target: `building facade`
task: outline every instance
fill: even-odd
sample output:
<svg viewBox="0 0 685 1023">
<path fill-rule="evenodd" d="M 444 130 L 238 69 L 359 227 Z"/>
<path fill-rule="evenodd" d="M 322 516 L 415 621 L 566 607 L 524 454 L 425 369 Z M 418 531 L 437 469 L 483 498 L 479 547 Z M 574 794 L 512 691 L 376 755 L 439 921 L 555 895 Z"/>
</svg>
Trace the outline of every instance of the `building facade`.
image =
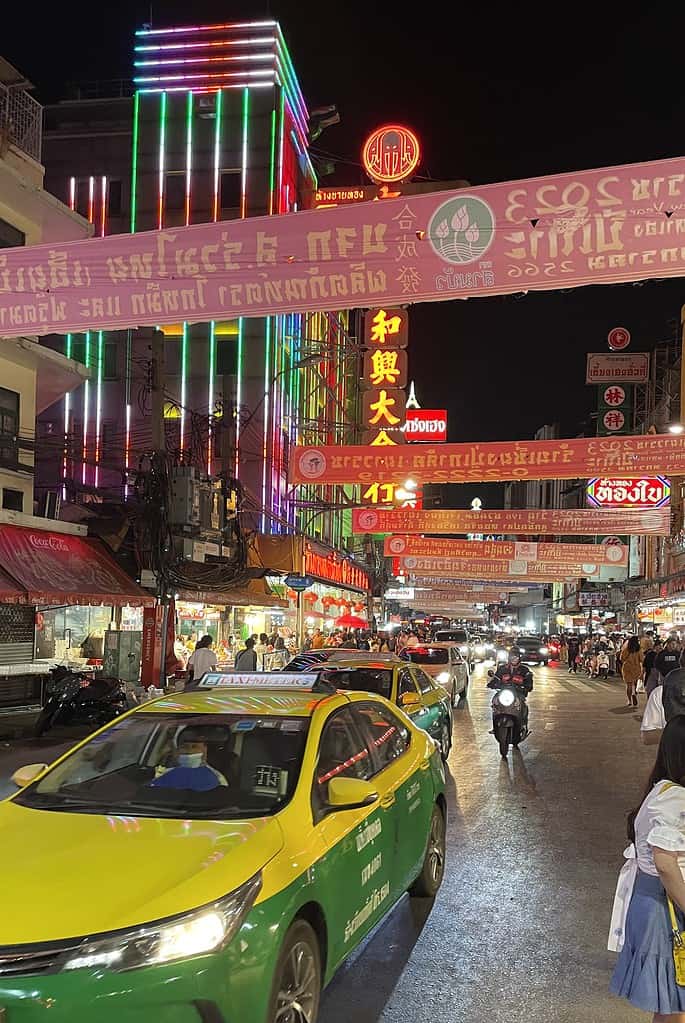
<svg viewBox="0 0 685 1023">
<path fill-rule="evenodd" d="M 317 183 L 308 150 L 308 112 L 281 29 L 274 20 L 213 26 L 141 30 L 136 34 L 134 83 L 90 87 L 46 111 L 45 155 L 50 187 L 73 209 L 90 221 L 96 234 L 145 231 L 173 232 L 177 227 L 213 221 L 229 221 L 297 212 L 306 204 Z M 192 309 L 160 309 L 160 329 L 163 333 L 164 430 L 167 453 L 176 465 L 192 467 L 211 478 L 221 474 L 240 479 L 252 528 L 267 535 L 299 531 L 342 550 L 350 527 L 342 507 L 349 502 L 349 487 L 290 493 L 287 476 L 291 448 L 297 443 L 340 443 L 354 439 L 359 372 L 355 328 L 349 312 L 196 322 Z M 154 428 L 150 399 L 150 333 L 131 331 L 97 331 L 53 340 L 54 346 L 91 367 L 93 380 L 43 417 L 43 432 L 64 438 L 64 459 L 41 468 L 41 484 L 74 500 L 127 499 L 140 458 L 153 446 Z M 267 221 L 260 244 L 269 245 Z M 147 286 L 153 293 L 159 283 L 149 279 Z"/>
</svg>

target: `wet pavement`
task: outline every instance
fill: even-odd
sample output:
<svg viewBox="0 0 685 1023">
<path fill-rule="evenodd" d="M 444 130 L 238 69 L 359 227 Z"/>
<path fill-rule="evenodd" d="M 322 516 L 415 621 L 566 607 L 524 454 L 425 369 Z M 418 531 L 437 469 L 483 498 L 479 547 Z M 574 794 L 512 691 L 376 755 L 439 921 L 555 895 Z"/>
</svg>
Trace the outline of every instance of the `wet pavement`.
<svg viewBox="0 0 685 1023">
<path fill-rule="evenodd" d="M 484 667 L 477 668 L 467 701 L 456 710 L 453 751 L 450 758 L 448 856 L 445 880 L 435 903 L 405 898 L 339 972 L 324 995 L 319 1023 L 425 1023 L 631 1023 L 648 1018 L 609 996 L 607 987 L 614 957 L 606 951 L 608 923 L 617 873 L 622 863 L 626 811 L 637 802 L 656 751 L 639 744 L 640 711 L 625 707 L 624 689 L 619 681 L 602 682 L 569 675 L 563 667 L 534 668 L 536 689 L 530 699 L 532 735 L 503 762 L 490 730 L 489 701 Z M 22 764 L 53 759 L 67 745 L 69 736 L 55 735 L 43 739 L 0 742 L 0 795 L 12 771 Z"/>
<path fill-rule="evenodd" d="M 614 956 L 605 950 L 615 883 L 625 845 L 625 813 L 637 802 L 656 752 L 639 744 L 640 713 L 625 707 L 625 691 L 619 681 L 591 681 L 556 666 L 534 669 L 536 689 L 530 699 L 531 737 L 504 763 L 492 735 L 484 668 L 477 668 L 467 703 L 457 710 L 450 762 L 448 856 L 445 880 L 434 905 L 405 899 L 339 972 L 324 996 L 319 1023 L 413 1023 L 610 1023 L 628 1023 L 649 1018 L 606 993 Z"/>
</svg>

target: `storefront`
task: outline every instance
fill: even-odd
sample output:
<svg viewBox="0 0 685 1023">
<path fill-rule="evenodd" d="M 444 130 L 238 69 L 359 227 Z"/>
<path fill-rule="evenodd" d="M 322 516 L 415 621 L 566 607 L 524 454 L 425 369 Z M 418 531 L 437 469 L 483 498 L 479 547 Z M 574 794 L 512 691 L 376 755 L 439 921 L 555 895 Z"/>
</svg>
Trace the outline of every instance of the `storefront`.
<svg viewBox="0 0 685 1023">
<path fill-rule="evenodd" d="M 86 536 L 84 527 L 50 522 L 50 526 L 61 527 L 66 531 L 0 524 L 0 562 L 3 567 L 0 576 L 0 708 L 38 704 L 48 669 L 57 662 L 82 666 L 90 662 L 99 666 L 106 659 L 105 636 L 124 631 L 139 634 L 143 606 L 154 604 L 154 598 L 128 577 L 99 542 Z"/>
<path fill-rule="evenodd" d="M 369 622 L 368 607 L 371 583 L 368 572 L 349 558 L 342 557 L 339 553 L 314 542 L 306 542 L 304 546 L 303 564 L 303 574 L 313 579 L 313 583 L 301 596 L 305 632 L 310 634 L 317 628 L 327 633 L 346 628 L 345 619 L 351 616 Z M 287 594 L 291 606 L 297 608 L 297 594 L 290 590 Z"/>
</svg>

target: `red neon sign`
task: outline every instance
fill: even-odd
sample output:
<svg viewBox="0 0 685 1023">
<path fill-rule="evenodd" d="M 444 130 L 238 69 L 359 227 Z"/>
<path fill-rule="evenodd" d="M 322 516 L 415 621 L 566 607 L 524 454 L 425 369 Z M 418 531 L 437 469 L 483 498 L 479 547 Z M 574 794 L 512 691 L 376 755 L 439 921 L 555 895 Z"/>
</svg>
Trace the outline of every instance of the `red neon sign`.
<svg viewBox="0 0 685 1023">
<path fill-rule="evenodd" d="M 377 128 L 367 139 L 362 150 L 362 161 L 365 171 L 372 180 L 379 183 L 403 181 L 409 178 L 417 168 L 421 153 L 419 139 L 409 128 L 394 123 Z"/>
<path fill-rule="evenodd" d="M 447 442 L 447 410 L 406 409 L 405 439 L 409 442 L 422 442 L 426 443 Z"/>
</svg>

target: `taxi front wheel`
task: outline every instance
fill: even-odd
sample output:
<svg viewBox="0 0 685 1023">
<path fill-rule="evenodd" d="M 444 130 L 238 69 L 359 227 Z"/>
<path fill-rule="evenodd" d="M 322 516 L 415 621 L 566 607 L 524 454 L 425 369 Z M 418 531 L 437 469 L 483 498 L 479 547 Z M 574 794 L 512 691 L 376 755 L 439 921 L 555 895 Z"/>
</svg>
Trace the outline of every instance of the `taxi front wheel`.
<svg viewBox="0 0 685 1023">
<path fill-rule="evenodd" d="M 295 920 L 286 934 L 275 971 L 267 1023 L 315 1023 L 318 1013 L 322 982 L 321 973 L 321 959 L 318 939 L 312 927 L 304 920 Z"/>
<path fill-rule="evenodd" d="M 446 834 L 445 817 L 437 803 L 433 808 L 428 841 L 425 855 L 421 871 L 409 890 L 412 896 L 433 898 L 440 887 L 444 874 Z"/>
</svg>

